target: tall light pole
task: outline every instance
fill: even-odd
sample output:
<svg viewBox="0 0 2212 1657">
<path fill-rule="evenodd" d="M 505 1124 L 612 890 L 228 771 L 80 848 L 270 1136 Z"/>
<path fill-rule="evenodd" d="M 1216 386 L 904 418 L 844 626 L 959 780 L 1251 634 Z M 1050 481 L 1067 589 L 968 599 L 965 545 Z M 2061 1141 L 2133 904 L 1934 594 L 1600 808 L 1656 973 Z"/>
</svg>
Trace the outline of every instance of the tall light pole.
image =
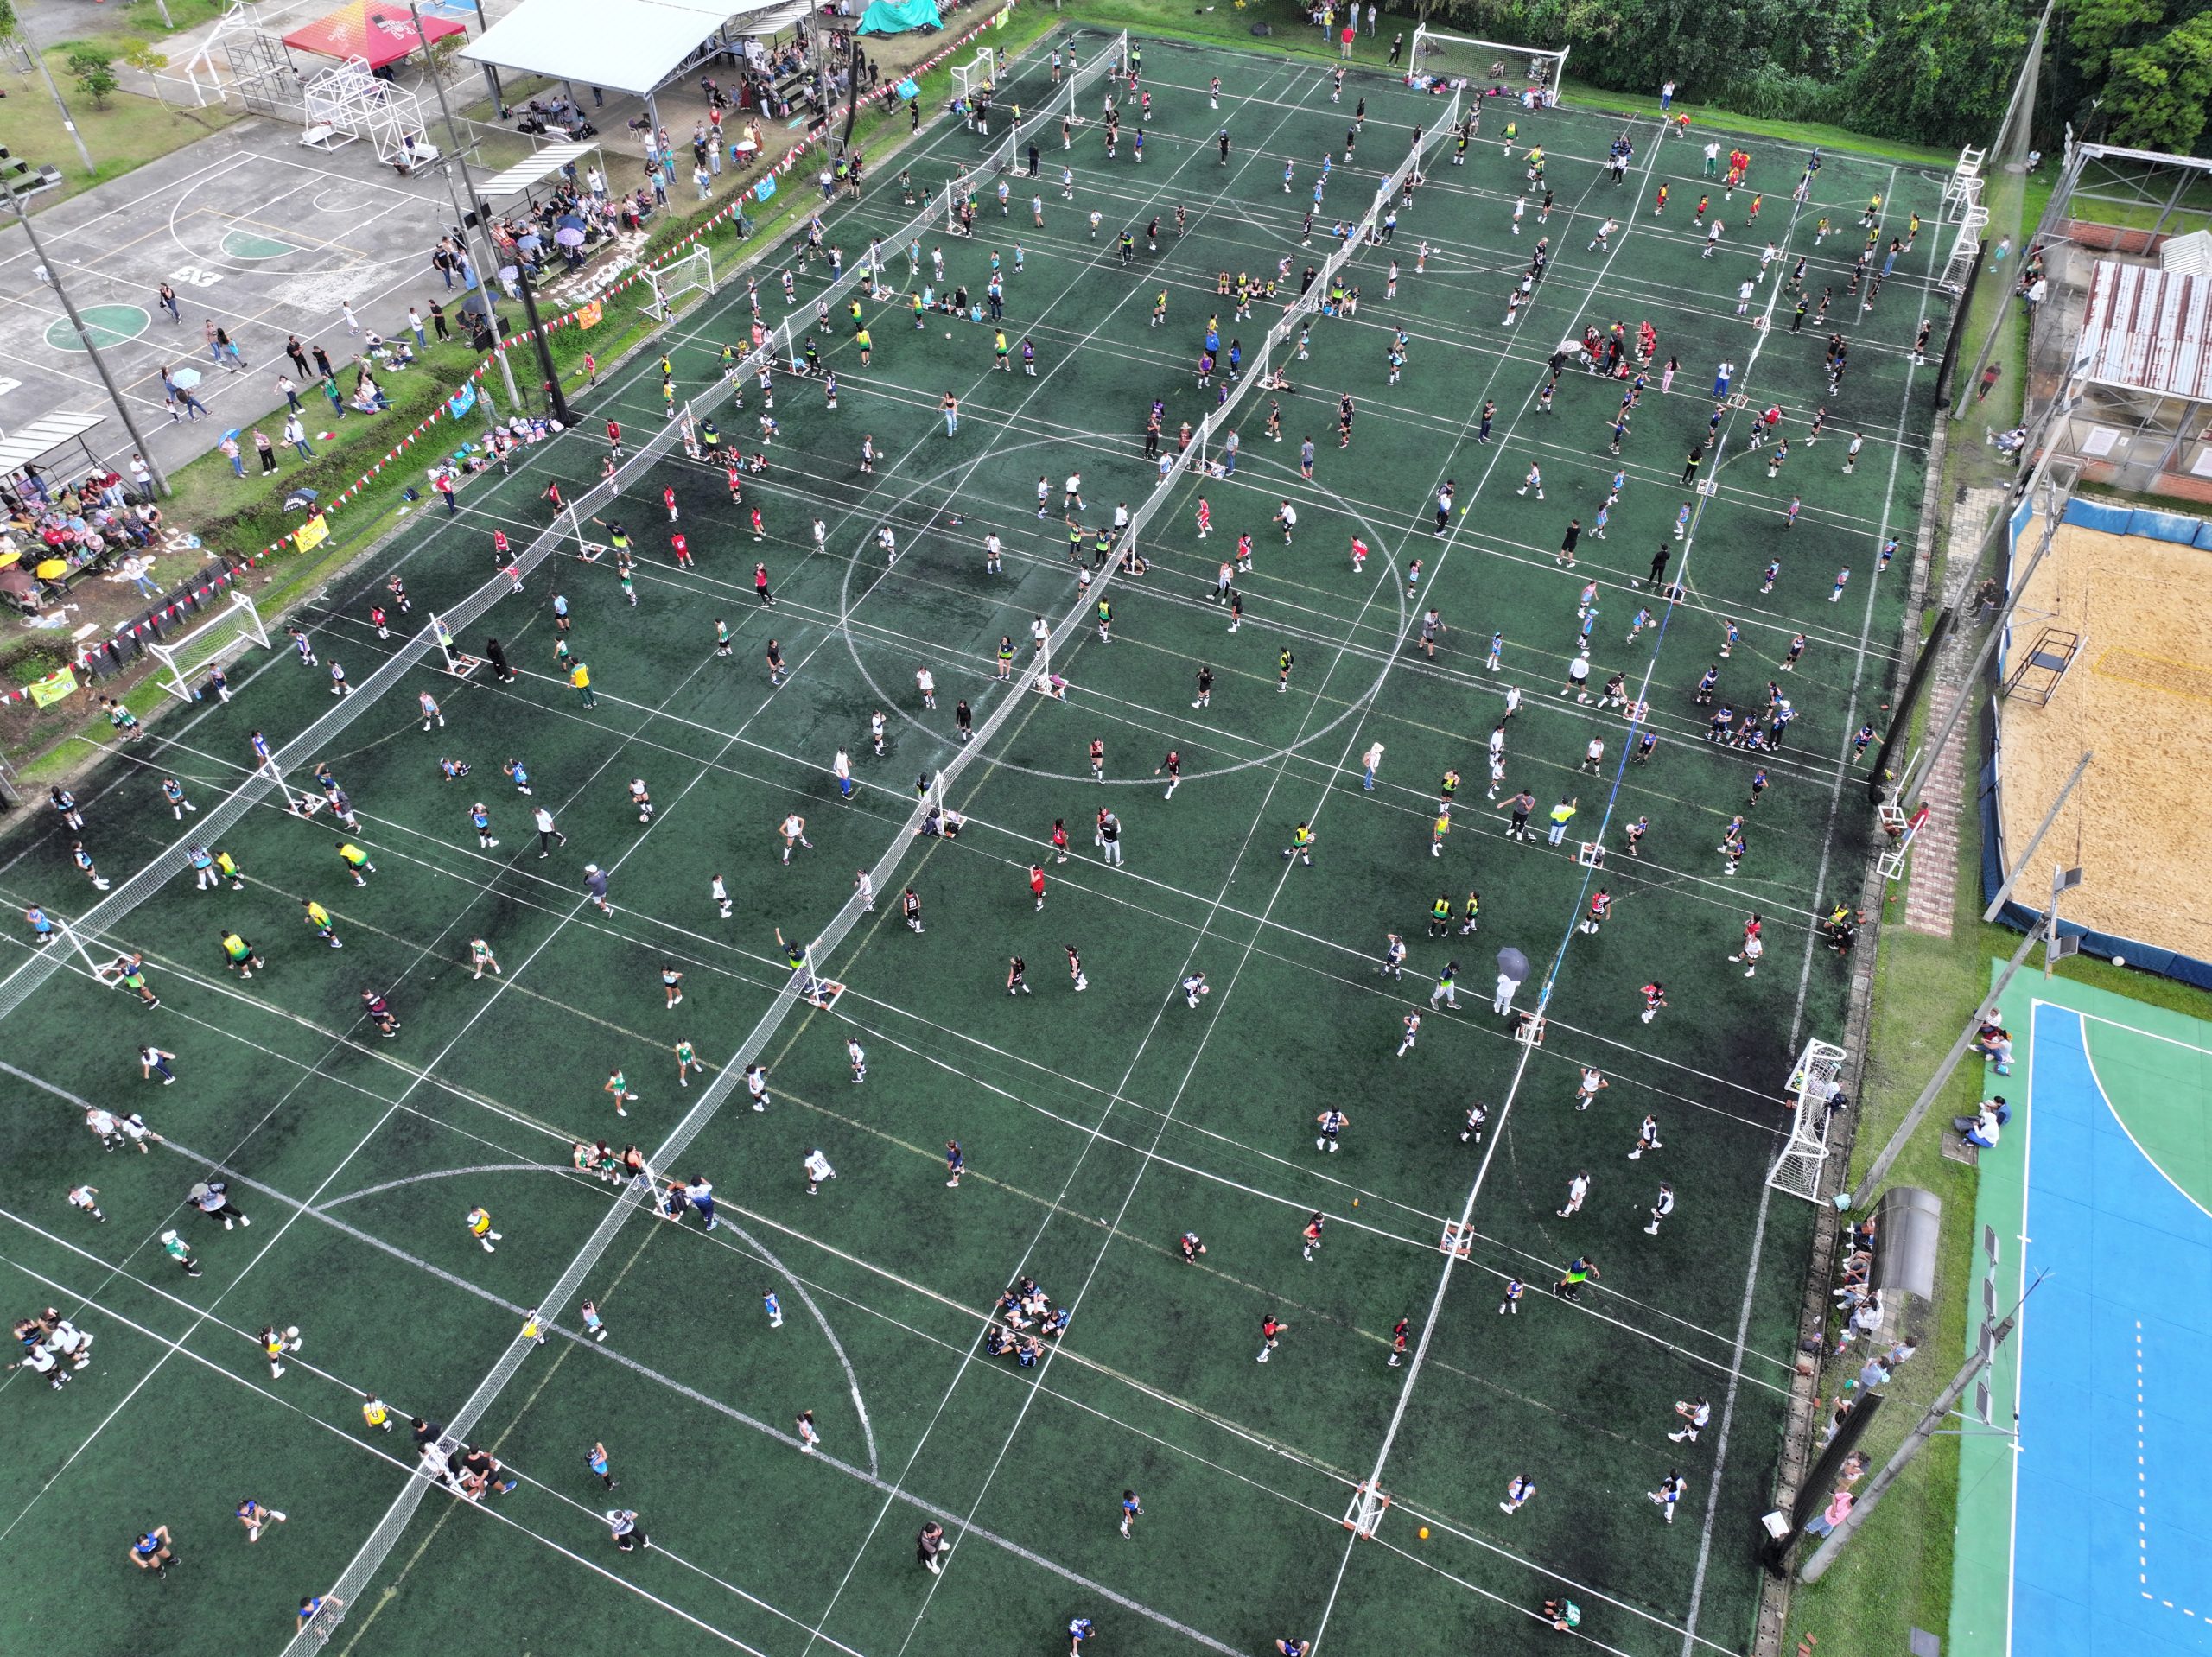
<svg viewBox="0 0 2212 1657">
<path fill-rule="evenodd" d="M 2014 1332 L 2026 1298 L 2042 1279 L 2038 1278 L 2004 1320 L 1989 1328 L 1988 1350 L 1978 1350 L 1967 1358 L 1897 1449 L 1819 1548 L 1806 1559 L 1798 1575 L 1807 1584 L 1816 1582 L 1831 1567 L 1858 1528 L 1870 1517 L 1885 1494 L 1910 1462 L 1939 1431 L 1961 1397 L 1993 1361 L 1995 1351 Z"/>
<path fill-rule="evenodd" d="M 2057 906 L 2062 894 L 2082 883 L 2081 869 L 2055 868 L 2049 907 L 2018 947 L 1985 1001 L 1978 1002 L 1956 1041 L 1862 1178 L 1849 1193 L 1839 1193 L 1834 1201 L 1838 1209 L 1864 1209 L 1922 1123 L 1974 1040 L 1980 1025 L 1981 1006 L 1996 1004 L 2039 939 L 2046 944 L 2045 977 L 2058 961 L 2079 952 L 2079 936 L 2059 936 Z M 2064 796 L 2052 808 L 2053 817 Z"/>
<path fill-rule="evenodd" d="M 487 261 L 479 264 L 474 288 L 493 340 L 493 349 L 510 408 L 519 413 L 523 407 L 499 327 L 489 284 L 497 278 L 498 253 L 489 232 L 483 205 L 477 200 L 461 148 L 460 139 L 417 7 L 410 0 L 409 10 L 442 116 L 449 148 L 443 158 L 449 194 L 454 200 L 457 227 L 465 243 L 472 219 Z M 456 171 L 467 189 L 467 205 L 464 206 L 453 185 Z"/>
<path fill-rule="evenodd" d="M 76 308 L 63 283 L 60 270 L 47 258 L 23 202 L 16 192 L 0 182 L 0 194 L 6 194 L 30 245 L 35 263 L 43 270 L 93 365 L 137 454 L 144 460 L 155 481 L 165 495 L 172 492 L 166 476 L 138 429 L 129 408 L 99 352 L 92 332 Z"/>
<path fill-rule="evenodd" d="M 26 41 L 26 45 L 49 90 L 65 130 L 69 133 L 78 150 L 87 175 L 96 173 L 95 165 L 80 132 L 73 120 L 47 63 L 42 51 Z"/>
<path fill-rule="evenodd" d="M 454 119 L 435 61 L 429 61 L 429 73 L 452 151 L 448 159 L 449 187 L 454 171 L 457 171 L 480 232 L 496 261 L 496 248 L 492 246 L 487 225 L 488 206 L 477 195 Z M 543 329 L 540 323 L 528 274 L 518 251 L 517 263 L 519 290 L 552 411 L 563 426 L 571 423 Z M 504 380 L 512 404 L 521 407 L 503 344 L 499 353 Z M 428 60 L 430 56 L 418 9 L 410 1 L 410 14 Z M 480 275 L 479 291 L 483 294 L 486 272 Z"/>
</svg>

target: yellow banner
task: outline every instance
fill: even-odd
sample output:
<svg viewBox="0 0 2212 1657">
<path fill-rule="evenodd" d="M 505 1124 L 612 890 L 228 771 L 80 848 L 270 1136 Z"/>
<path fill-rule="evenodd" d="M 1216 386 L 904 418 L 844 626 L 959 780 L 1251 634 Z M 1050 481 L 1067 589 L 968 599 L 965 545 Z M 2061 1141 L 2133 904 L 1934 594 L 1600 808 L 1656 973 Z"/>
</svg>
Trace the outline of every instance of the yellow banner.
<svg viewBox="0 0 2212 1657">
<path fill-rule="evenodd" d="M 309 551 L 327 540 L 330 532 L 325 514 L 318 513 L 303 524 L 294 534 L 295 547 L 301 551 Z"/>
<path fill-rule="evenodd" d="M 580 327 L 588 329 L 595 326 L 602 320 L 602 310 L 601 302 L 595 299 L 582 306 L 576 314 Z"/>
<path fill-rule="evenodd" d="M 50 707 L 74 692 L 78 686 L 72 670 L 66 667 L 45 677 L 31 683 L 27 688 L 28 693 L 35 706 L 41 708 Z"/>
</svg>

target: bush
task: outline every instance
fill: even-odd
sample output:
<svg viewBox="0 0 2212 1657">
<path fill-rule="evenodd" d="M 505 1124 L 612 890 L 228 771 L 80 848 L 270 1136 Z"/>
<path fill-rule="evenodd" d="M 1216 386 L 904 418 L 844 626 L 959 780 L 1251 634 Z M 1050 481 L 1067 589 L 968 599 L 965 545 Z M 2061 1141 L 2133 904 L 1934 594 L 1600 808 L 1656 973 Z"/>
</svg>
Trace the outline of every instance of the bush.
<svg viewBox="0 0 2212 1657">
<path fill-rule="evenodd" d="M 0 674 L 3 674 L 10 683 L 28 685 L 49 676 L 69 663 L 69 654 L 58 644 L 41 641 L 20 646 L 0 657 Z"/>
<path fill-rule="evenodd" d="M 107 49 L 92 45 L 79 45 L 71 49 L 66 61 L 67 71 L 84 92 L 93 108 L 105 108 L 107 95 L 121 85 L 111 71 L 112 56 Z"/>
<path fill-rule="evenodd" d="M 1753 118 L 1791 122 L 1819 121 L 1827 118 L 1829 96 L 1826 86 L 1811 75 L 1790 73 L 1771 62 L 1759 65 L 1726 81 L 1713 100 L 1728 110 Z"/>
</svg>

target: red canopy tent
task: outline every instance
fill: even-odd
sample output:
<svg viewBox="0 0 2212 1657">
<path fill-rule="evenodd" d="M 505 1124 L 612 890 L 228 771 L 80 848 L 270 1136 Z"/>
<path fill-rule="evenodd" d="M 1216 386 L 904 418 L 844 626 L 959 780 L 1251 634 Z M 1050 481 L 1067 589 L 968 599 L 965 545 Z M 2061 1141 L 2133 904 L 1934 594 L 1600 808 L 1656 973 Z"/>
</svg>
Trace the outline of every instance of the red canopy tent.
<svg viewBox="0 0 2212 1657">
<path fill-rule="evenodd" d="M 283 37 L 286 46 L 341 60 L 359 56 L 374 71 L 408 56 L 422 44 L 414 21 L 404 4 L 389 3 L 389 0 L 355 0 Z M 421 32 L 431 41 L 467 31 L 461 22 L 425 16 Z"/>
</svg>

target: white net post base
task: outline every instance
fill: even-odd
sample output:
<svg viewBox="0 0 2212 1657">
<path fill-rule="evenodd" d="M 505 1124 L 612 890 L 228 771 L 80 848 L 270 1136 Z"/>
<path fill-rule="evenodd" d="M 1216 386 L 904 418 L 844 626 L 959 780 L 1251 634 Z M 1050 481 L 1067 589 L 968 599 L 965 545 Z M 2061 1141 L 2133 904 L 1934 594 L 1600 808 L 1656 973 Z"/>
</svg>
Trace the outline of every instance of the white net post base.
<svg viewBox="0 0 2212 1657">
<path fill-rule="evenodd" d="M 1342 1521 L 1343 1527 L 1359 1539 L 1372 1540 L 1392 1500 L 1390 1495 L 1377 1489 L 1373 1481 L 1367 1481 L 1357 1486 Z"/>
<path fill-rule="evenodd" d="M 1825 1138 L 1831 1100 L 1849 1056 L 1843 1048 L 1815 1038 L 1808 1041 L 1792 1071 L 1784 1092 L 1793 1111 L 1789 1138 L 1779 1153 L 1765 1183 L 1773 1189 L 1813 1202 L 1819 1202 L 1823 1172 L 1830 1151 Z"/>
</svg>

